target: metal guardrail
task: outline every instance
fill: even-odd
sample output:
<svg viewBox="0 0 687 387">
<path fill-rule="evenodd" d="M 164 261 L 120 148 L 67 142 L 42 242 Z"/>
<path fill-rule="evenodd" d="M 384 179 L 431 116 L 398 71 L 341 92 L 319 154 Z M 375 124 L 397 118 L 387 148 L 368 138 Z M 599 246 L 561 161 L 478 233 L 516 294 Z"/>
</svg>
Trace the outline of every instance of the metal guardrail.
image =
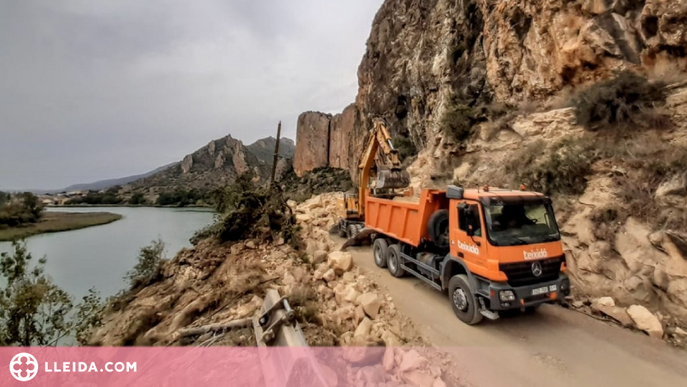
<svg viewBox="0 0 687 387">
<path fill-rule="evenodd" d="M 259 317 L 252 319 L 266 385 L 273 386 L 298 386 L 302 385 L 327 387 L 327 383 L 296 319 L 295 311 L 291 308 L 286 297 L 281 297 L 276 290 L 272 289 L 267 292 Z M 290 350 L 268 350 L 267 347 L 290 347 Z"/>
</svg>

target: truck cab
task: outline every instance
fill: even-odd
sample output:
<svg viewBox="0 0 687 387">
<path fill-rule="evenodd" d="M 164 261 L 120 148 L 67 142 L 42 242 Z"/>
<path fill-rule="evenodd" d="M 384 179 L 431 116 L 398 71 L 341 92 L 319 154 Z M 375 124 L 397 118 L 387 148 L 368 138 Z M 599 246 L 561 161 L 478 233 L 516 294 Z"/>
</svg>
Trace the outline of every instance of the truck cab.
<svg viewBox="0 0 687 387">
<path fill-rule="evenodd" d="M 478 303 L 484 303 L 484 309 L 493 312 L 518 308 L 532 309 L 544 303 L 559 301 L 569 293 L 570 287 L 560 233 L 550 198 L 538 193 L 486 188 L 466 190 L 456 188 L 447 190 L 447 197 L 450 201 L 449 210 L 449 227 L 450 253 L 443 263 L 443 287 L 450 291 L 456 313 L 468 313 L 463 295 L 466 291 L 450 286 L 451 279 L 458 273 L 466 275 Z"/>
</svg>

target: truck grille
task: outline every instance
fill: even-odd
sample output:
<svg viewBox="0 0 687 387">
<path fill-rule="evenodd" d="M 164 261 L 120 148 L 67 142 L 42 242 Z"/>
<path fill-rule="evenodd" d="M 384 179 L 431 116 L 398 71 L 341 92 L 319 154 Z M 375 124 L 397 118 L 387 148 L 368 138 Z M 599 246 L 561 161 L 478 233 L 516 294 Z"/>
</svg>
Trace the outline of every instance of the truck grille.
<svg viewBox="0 0 687 387">
<path fill-rule="evenodd" d="M 526 286 L 544 282 L 552 281 L 558 278 L 563 257 L 557 257 L 551 259 L 535 261 L 501 264 L 499 266 L 500 271 L 504 272 L 508 278 L 508 284 L 513 287 Z M 532 269 L 532 265 L 536 262 L 540 262 L 542 269 L 542 274 L 539 276 L 535 276 Z"/>
</svg>

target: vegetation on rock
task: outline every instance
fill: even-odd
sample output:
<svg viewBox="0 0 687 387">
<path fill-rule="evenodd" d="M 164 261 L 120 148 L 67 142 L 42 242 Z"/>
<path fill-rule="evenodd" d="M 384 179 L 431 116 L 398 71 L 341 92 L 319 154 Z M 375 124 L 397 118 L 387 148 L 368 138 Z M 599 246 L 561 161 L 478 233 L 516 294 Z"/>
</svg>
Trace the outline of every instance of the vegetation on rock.
<svg viewBox="0 0 687 387">
<path fill-rule="evenodd" d="M 624 71 L 619 73 L 613 78 L 596 83 L 584 89 L 573 98 L 572 104 L 575 108 L 577 121 L 581 125 L 590 130 L 606 130 L 612 128 L 627 130 L 643 128 L 649 124 L 657 128 L 657 124 L 665 123 L 666 119 L 655 109 L 665 103 L 666 95 L 663 84 L 659 82 L 650 82 L 647 78 L 630 71 Z"/>
<path fill-rule="evenodd" d="M 299 229 L 296 223 L 292 210 L 287 204 L 287 199 L 279 186 L 275 184 L 271 189 L 257 186 L 253 182 L 250 174 L 244 174 L 235 183 L 216 191 L 214 195 L 215 208 L 218 214 L 216 222 L 212 225 L 198 232 L 191 240 L 195 244 L 204 239 L 211 237 L 219 238 L 222 242 L 255 239 L 264 242 L 276 241 L 281 238 L 286 242 L 297 248 L 300 247 Z"/>
</svg>

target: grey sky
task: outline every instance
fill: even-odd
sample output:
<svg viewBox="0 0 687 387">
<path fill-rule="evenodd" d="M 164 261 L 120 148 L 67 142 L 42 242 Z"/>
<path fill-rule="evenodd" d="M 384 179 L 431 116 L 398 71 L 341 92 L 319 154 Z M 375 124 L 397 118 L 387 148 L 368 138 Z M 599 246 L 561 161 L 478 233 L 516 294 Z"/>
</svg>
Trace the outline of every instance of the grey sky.
<svg viewBox="0 0 687 387">
<path fill-rule="evenodd" d="M 296 115 L 309 109 L 335 113 L 353 101 L 357 92 L 357 71 L 374 16 L 383 0 L 64 0 L 6 0 L 0 6 L 0 188 L 60 188 L 71 184 L 142 173 L 179 159 L 213 140 L 229 133 L 246 143 L 275 134 L 278 121 L 283 121 L 285 135 L 295 139 Z"/>
</svg>

